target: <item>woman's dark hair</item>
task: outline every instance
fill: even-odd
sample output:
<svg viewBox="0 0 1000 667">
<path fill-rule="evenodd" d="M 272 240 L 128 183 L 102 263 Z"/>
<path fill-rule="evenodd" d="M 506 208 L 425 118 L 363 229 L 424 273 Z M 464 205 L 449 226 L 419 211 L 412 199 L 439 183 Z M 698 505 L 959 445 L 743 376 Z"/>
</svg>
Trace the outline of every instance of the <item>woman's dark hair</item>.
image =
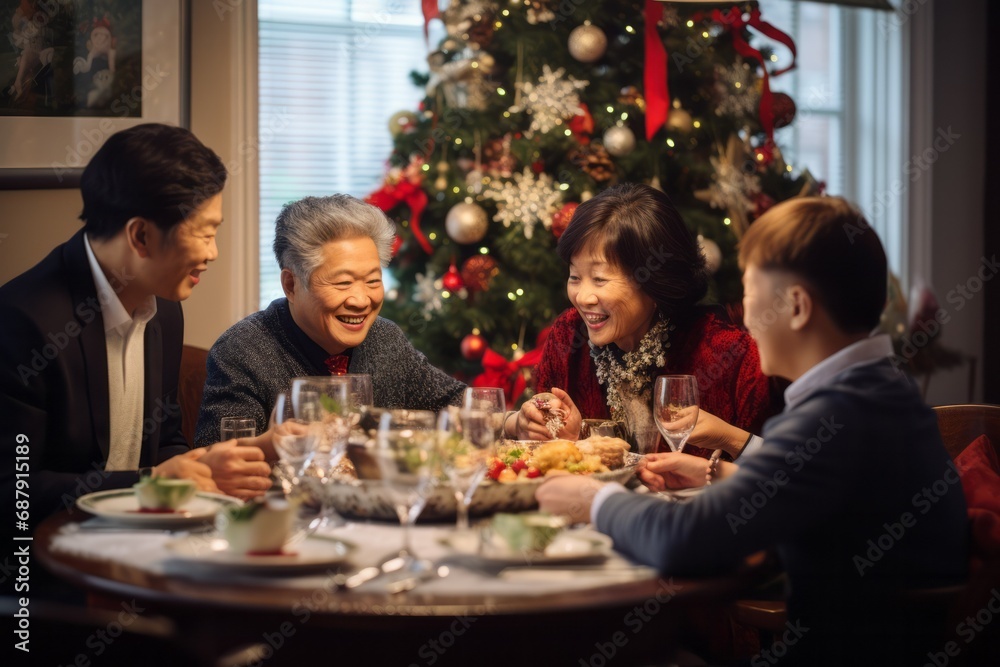
<svg viewBox="0 0 1000 667">
<path fill-rule="evenodd" d="M 199 206 L 222 191 L 227 178 L 227 171 L 218 155 L 203 144 L 188 130 L 161 124 L 142 124 L 111 135 L 83 170 L 81 188 L 84 206 L 79 218 L 85 223 L 85 231 L 94 238 L 107 239 L 119 232 L 132 217 L 144 217 L 166 232 L 192 215 Z"/>
<path fill-rule="evenodd" d="M 575 254 L 590 244 L 602 252 L 606 261 L 630 275 L 644 292 L 652 298 L 663 315 L 675 319 L 682 319 L 689 315 L 694 305 L 706 295 L 708 281 L 705 260 L 697 241 L 666 194 L 647 185 L 624 183 L 612 187 L 578 206 L 568 227 L 559 240 L 556 251 L 567 264 Z"/>
</svg>

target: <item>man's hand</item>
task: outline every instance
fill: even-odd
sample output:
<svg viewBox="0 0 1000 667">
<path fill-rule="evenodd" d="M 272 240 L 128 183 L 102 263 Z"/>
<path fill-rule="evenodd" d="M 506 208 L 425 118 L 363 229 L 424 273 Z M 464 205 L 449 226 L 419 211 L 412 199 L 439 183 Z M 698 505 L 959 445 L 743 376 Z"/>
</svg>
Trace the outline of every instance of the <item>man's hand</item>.
<svg viewBox="0 0 1000 667">
<path fill-rule="evenodd" d="M 586 476 L 566 474 L 546 479 L 537 490 L 535 495 L 540 507 L 541 511 L 568 517 L 571 523 L 589 523 L 591 519 L 591 508 L 594 496 L 605 484 Z"/>
<path fill-rule="evenodd" d="M 667 489 L 680 489 L 704 486 L 707 480 L 709 461 L 703 458 L 677 452 L 650 453 L 643 458 L 637 470 L 637 475 L 644 485 L 654 491 L 663 491 Z"/>
<path fill-rule="evenodd" d="M 212 477 L 219 489 L 224 493 L 245 500 L 261 495 L 271 488 L 270 467 L 265 461 L 265 454 L 260 448 L 243 444 L 254 439 L 245 439 L 241 441 L 230 440 L 205 447 L 200 460 L 211 469 Z"/>
<path fill-rule="evenodd" d="M 546 420 L 546 414 L 536 406 L 532 400 L 528 400 L 522 406 L 517 416 L 517 438 L 525 440 L 551 440 L 552 436 L 545 424 Z M 582 422 L 581 413 L 567 392 L 559 388 L 553 387 L 550 392 L 557 397 L 548 403 L 548 409 L 561 409 L 566 414 L 564 427 L 557 433 L 556 437 L 572 440 L 576 440 L 579 436 L 580 428 Z"/>
<path fill-rule="evenodd" d="M 213 480 L 211 468 L 198 460 L 203 456 L 204 450 L 196 449 L 166 460 L 153 468 L 152 475 L 163 477 L 193 480 L 200 491 L 219 493 L 219 488 Z"/>
</svg>

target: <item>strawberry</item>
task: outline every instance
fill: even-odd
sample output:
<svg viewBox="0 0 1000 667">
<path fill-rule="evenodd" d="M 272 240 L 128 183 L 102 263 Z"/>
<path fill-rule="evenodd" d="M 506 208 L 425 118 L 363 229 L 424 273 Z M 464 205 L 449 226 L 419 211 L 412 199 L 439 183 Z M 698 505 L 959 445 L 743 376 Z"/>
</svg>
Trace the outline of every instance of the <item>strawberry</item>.
<svg viewBox="0 0 1000 667">
<path fill-rule="evenodd" d="M 511 469 L 516 473 L 520 473 L 520 471 L 526 469 L 528 466 L 526 462 L 522 459 L 518 459 L 511 464 Z"/>
<path fill-rule="evenodd" d="M 491 465 L 488 471 L 487 475 L 490 479 L 497 480 L 502 472 L 507 468 L 506 464 L 500 459 L 495 459 Z"/>
<path fill-rule="evenodd" d="M 532 479 L 536 478 L 540 476 L 540 471 L 537 467 L 531 466 L 526 467 L 526 474 L 528 478 Z"/>
</svg>

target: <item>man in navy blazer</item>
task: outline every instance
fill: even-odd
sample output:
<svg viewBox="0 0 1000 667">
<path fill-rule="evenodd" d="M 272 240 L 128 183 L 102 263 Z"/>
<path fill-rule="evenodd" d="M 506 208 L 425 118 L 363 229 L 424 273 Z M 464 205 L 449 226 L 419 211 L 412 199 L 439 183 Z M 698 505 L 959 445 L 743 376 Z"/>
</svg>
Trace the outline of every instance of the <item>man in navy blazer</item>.
<svg viewBox="0 0 1000 667">
<path fill-rule="evenodd" d="M 185 129 L 147 123 L 112 135 L 85 168 L 81 183 L 84 228 L 33 267 L 0 288 L 0 493 L 29 527 L 61 508 L 71 508 L 79 496 L 90 492 L 131 486 L 144 474 L 193 479 L 201 489 L 251 498 L 269 488 L 268 469 L 259 450 L 233 441 L 191 451 L 181 432 L 177 390 L 183 335 L 183 318 L 179 301 L 186 299 L 218 252 L 214 238 L 222 222 L 221 195 L 227 173 L 219 157 Z"/>
<path fill-rule="evenodd" d="M 906 600 L 907 590 L 960 583 L 966 574 L 968 533 L 965 502 L 959 476 L 941 441 L 934 412 L 925 405 L 911 378 L 896 367 L 889 336 L 869 334 L 877 325 L 886 300 L 887 259 L 876 234 L 853 207 L 839 198 L 800 198 L 776 206 L 754 223 L 741 241 L 740 263 L 743 268 L 745 323 L 757 343 L 763 372 L 793 381 L 785 393 L 786 410 L 765 423 L 762 444 L 754 452 L 741 454 L 737 467 L 673 452 L 648 456 L 639 477 L 651 488 L 712 485 L 687 502 L 678 503 L 569 475 L 545 482 L 536 493 L 542 509 L 592 523 L 612 537 L 617 550 L 666 574 L 696 576 L 734 569 L 747 554 L 774 547 L 789 577 L 788 626 L 750 664 L 851 665 L 922 664 L 937 629 Z"/>
</svg>

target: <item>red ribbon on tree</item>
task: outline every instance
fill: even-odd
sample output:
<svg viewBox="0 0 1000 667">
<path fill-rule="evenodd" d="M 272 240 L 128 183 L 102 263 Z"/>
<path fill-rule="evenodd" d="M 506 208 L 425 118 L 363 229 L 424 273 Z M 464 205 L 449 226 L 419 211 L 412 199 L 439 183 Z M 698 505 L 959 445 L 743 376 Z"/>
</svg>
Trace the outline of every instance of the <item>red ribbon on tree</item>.
<svg viewBox="0 0 1000 667">
<path fill-rule="evenodd" d="M 474 378 L 471 387 L 503 387 L 508 405 L 510 405 L 526 390 L 526 380 L 521 370 L 533 367 L 540 361 L 542 352 L 540 347 L 525 354 L 519 359 L 515 361 L 509 361 L 498 353 L 487 347 L 482 358 L 483 373 Z"/>
<path fill-rule="evenodd" d="M 438 0 L 422 0 L 422 7 L 424 19 L 424 29 L 425 43 L 429 38 L 429 22 L 435 18 L 440 18 L 440 11 L 438 3 Z"/>
<path fill-rule="evenodd" d="M 410 228 L 415 238 L 427 254 L 432 254 L 432 247 L 429 241 L 423 233 L 420 226 L 420 218 L 428 202 L 428 196 L 421 186 L 420 182 L 414 182 L 409 178 L 402 178 L 397 183 L 386 182 L 382 188 L 366 197 L 367 202 L 386 212 L 404 203 L 410 208 L 411 213 Z"/>
<path fill-rule="evenodd" d="M 727 13 L 717 9 L 712 12 L 711 19 L 723 26 L 731 33 L 734 47 L 740 55 L 757 60 L 760 64 L 763 71 L 762 79 L 763 83 L 759 111 L 760 122 L 768 137 L 769 141 L 773 141 L 774 123 L 773 97 L 769 83 L 769 76 L 778 76 L 796 68 L 797 50 L 791 37 L 769 23 L 762 20 L 759 8 L 751 11 L 747 20 L 743 20 L 743 12 L 735 5 Z M 792 54 L 792 63 L 787 67 L 769 74 L 764 57 L 760 51 L 750 46 L 744 38 L 743 31 L 747 27 L 752 27 L 766 36 L 787 46 Z M 699 13 L 692 18 L 697 22 L 703 18 L 703 14 Z"/>
<path fill-rule="evenodd" d="M 658 24 L 662 17 L 664 8 L 663 4 L 654 0 L 645 0 L 645 46 L 644 89 L 646 104 L 646 141 L 651 141 L 656 132 L 667 122 L 670 102 L 668 84 L 667 53 L 658 31 Z"/>
</svg>

